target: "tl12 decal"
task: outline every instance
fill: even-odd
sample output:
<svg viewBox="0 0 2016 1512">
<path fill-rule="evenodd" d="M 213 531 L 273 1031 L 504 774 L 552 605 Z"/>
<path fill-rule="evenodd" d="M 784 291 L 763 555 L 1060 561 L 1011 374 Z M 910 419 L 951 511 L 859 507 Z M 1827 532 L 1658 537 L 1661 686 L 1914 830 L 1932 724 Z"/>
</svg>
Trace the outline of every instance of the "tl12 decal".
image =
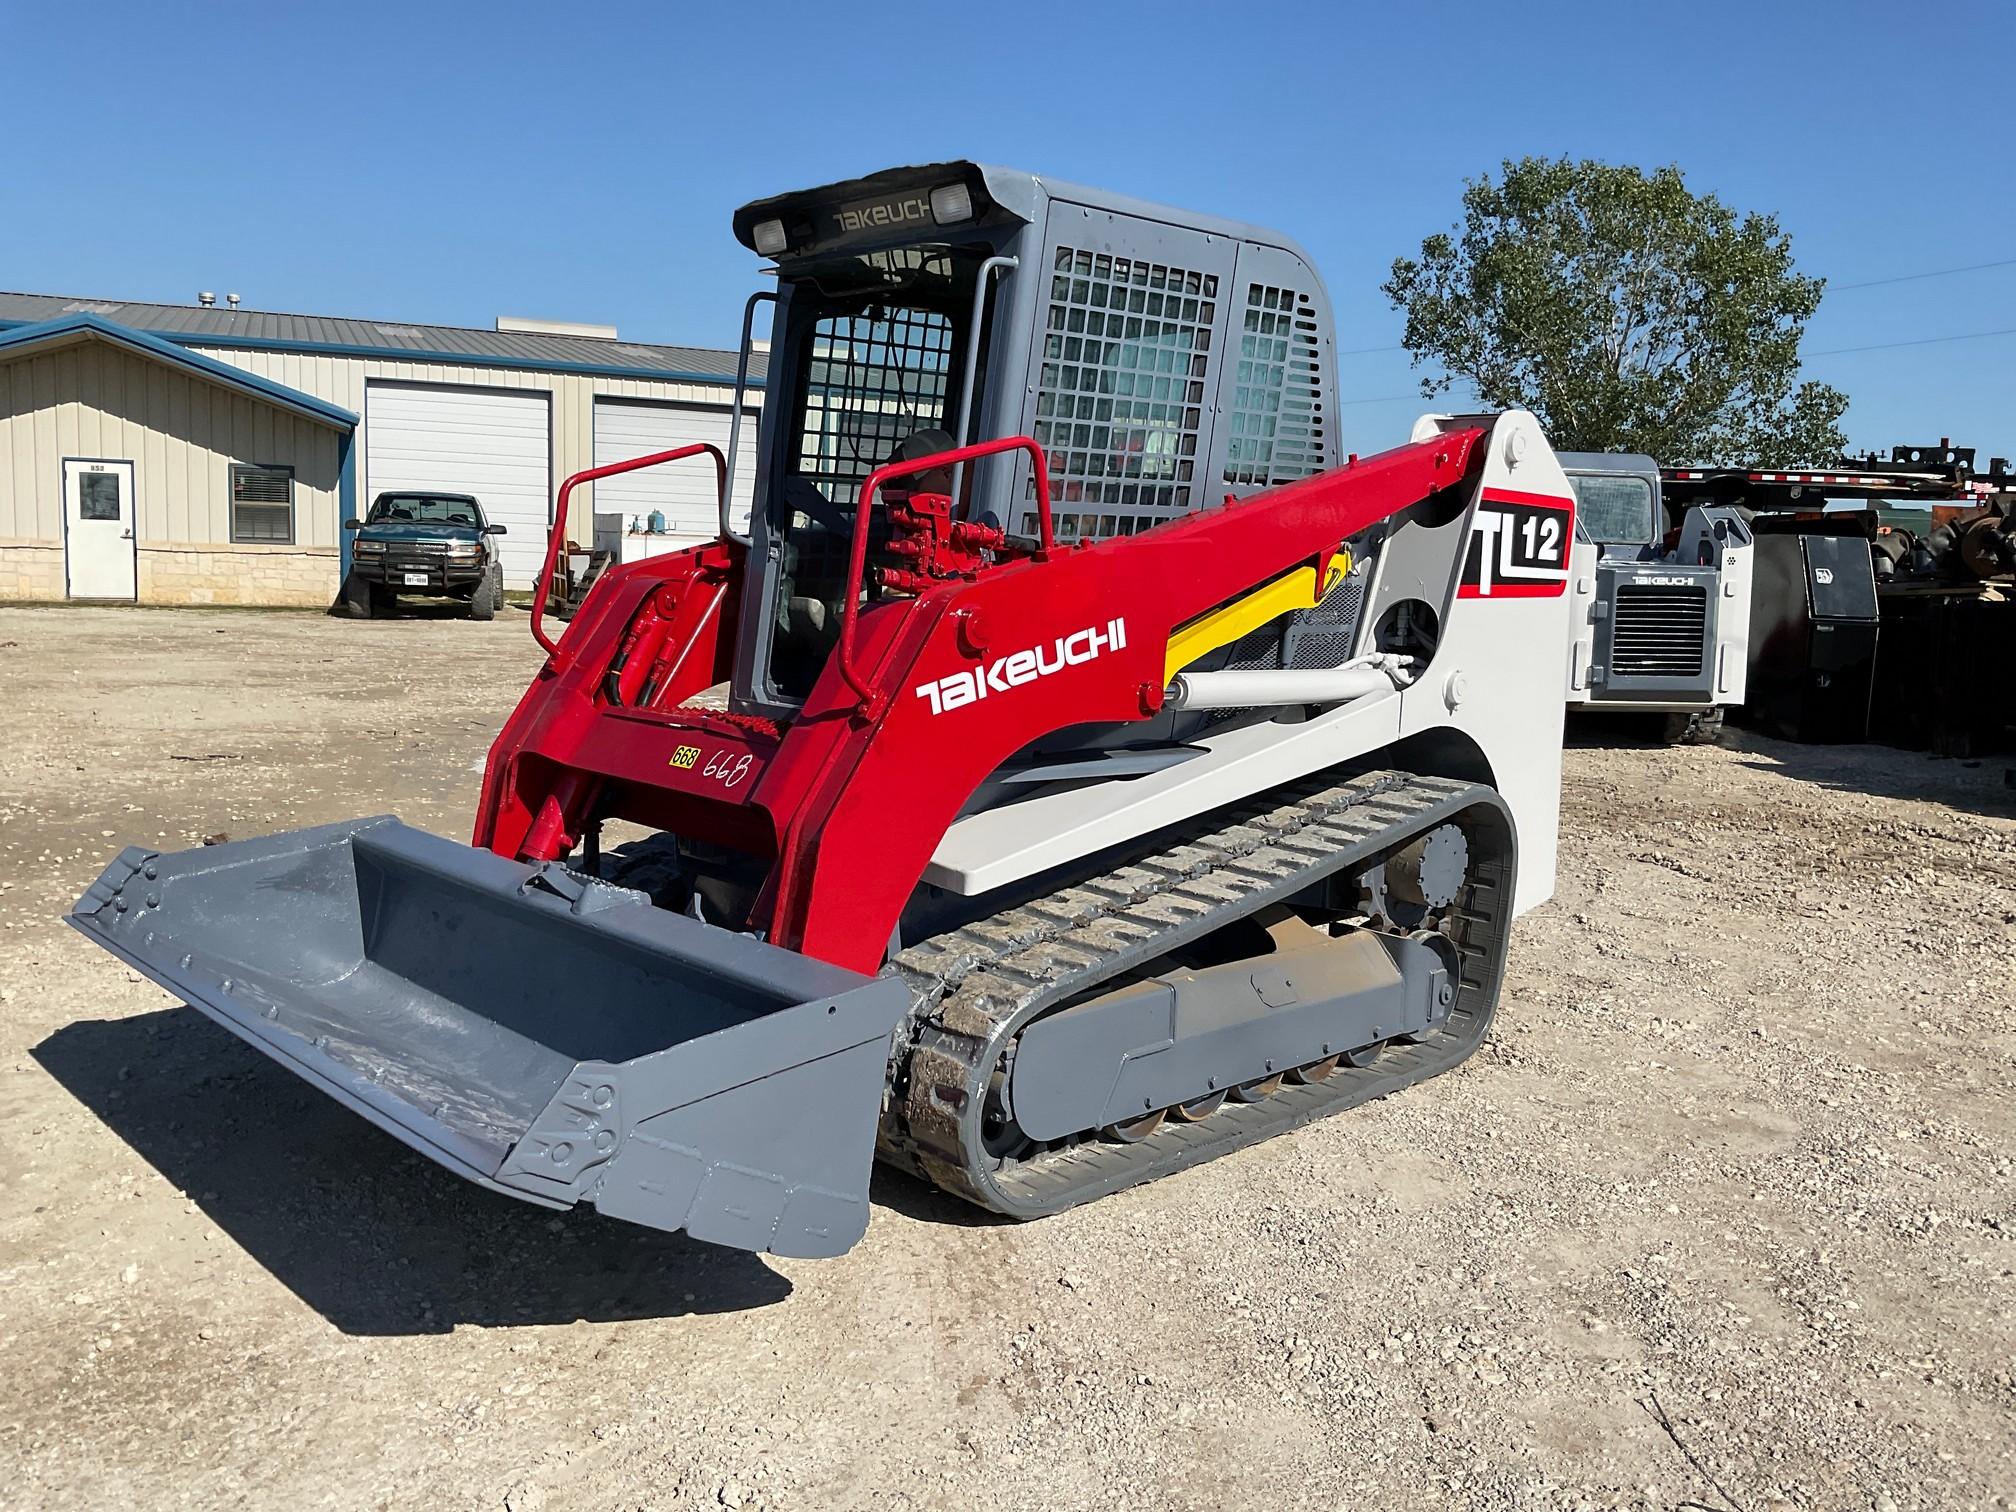
<svg viewBox="0 0 2016 1512">
<path fill-rule="evenodd" d="M 1485 493 L 1476 510 L 1459 584 L 1459 598 L 1557 597 L 1566 592 L 1574 510 L 1570 499 L 1534 494 L 1518 494 L 1496 490 Z"/>
</svg>

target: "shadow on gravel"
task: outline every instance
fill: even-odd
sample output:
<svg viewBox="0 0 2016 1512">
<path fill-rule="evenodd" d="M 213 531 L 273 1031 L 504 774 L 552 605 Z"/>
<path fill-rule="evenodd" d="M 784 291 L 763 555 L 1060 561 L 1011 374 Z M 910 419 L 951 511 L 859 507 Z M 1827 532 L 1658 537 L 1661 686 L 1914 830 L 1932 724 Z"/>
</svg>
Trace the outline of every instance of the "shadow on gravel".
<svg viewBox="0 0 2016 1512">
<path fill-rule="evenodd" d="M 452 600 L 419 600 L 411 601 L 401 599 L 393 609 L 375 612 L 370 618 L 374 622 L 470 620 L 468 605 Z M 334 618 L 343 619 L 351 618 L 339 602 L 327 612 Z M 507 603 L 501 613 L 509 613 L 513 606 Z"/>
<path fill-rule="evenodd" d="M 1662 716 L 1630 712 L 1598 714 L 1572 711 L 1565 717 L 1563 745 L 1575 749 L 1665 747 L 1670 744 L 1661 732 Z"/>
<path fill-rule="evenodd" d="M 52 1034 L 31 1052 L 44 1068 L 271 1273 L 343 1332 L 360 1335 L 437 1334 L 464 1323 L 487 1327 L 648 1318 L 754 1309 L 784 1300 L 792 1284 L 755 1256 L 600 1218 L 588 1209 L 557 1214 L 478 1188 L 427 1161 L 287 1073 L 188 1007 L 119 1020 L 77 1022 Z"/>
<path fill-rule="evenodd" d="M 2016 817 L 2016 756 L 2005 754 L 1976 758 L 1952 758 L 1872 744 L 1807 745 L 1778 740 L 1743 729 L 1724 737 L 1738 761 L 1754 770 L 1813 783 L 1821 787 L 1882 797 L 1934 802 L 1993 818 Z"/>
<path fill-rule="evenodd" d="M 878 1162 L 871 1175 L 870 1194 L 871 1206 L 887 1209 L 919 1222 L 956 1227 L 981 1228 L 1015 1225 L 1018 1221 L 982 1208 L 942 1191 L 917 1177 Z"/>
</svg>

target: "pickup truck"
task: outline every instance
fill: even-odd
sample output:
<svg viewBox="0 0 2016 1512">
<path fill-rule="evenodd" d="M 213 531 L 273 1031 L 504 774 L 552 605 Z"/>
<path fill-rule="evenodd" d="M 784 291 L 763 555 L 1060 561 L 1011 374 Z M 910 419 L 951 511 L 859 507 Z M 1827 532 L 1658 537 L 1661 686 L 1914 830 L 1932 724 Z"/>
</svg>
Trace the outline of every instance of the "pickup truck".
<svg viewBox="0 0 2016 1512">
<path fill-rule="evenodd" d="M 471 619 L 492 620 L 503 599 L 502 567 L 496 537 L 505 533 L 505 525 L 487 522 L 477 498 L 465 494 L 407 491 L 379 494 L 365 519 L 344 520 L 344 529 L 356 532 L 340 602 L 351 617 L 362 619 L 391 610 L 400 594 L 450 597 L 467 603 Z"/>
</svg>

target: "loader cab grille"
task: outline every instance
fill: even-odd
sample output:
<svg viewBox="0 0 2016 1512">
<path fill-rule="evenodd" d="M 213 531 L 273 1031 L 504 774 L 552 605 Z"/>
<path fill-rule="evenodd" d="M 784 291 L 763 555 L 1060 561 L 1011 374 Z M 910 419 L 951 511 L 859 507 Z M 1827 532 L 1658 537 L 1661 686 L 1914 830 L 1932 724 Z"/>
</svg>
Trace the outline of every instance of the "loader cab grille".
<svg viewBox="0 0 2016 1512">
<path fill-rule="evenodd" d="M 1266 487 L 1307 478 L 1325 469 L 1327 419 L 1321 360 L 1321 327 L 1307 293 L 1255 283 L 1248 286 L 1238 351 L 1233 400 L 1229 410 L 1224 482 L 1235 487 Z"/>
<path fill-rule="evenodd" d="M 883 304 L 855 313 L 824 317 L 814 327 L 801 420 L 796 438 L 795 469 L 835 505 L 851 512 L 867 475 L 887 460 L 900 442 L 918 431 L 944 427 L 952 375 L 953 325 L 948 315 L 928 309 Z"/>
<path fill-rule="evenodd" d="M 1609 668 L 1614 677 L 1696 678 L 1706 672 L 1708 591 L 1702 586 L 1672 587 L 1623 584 L 1617 589 Z"/>
<path fill-rule="evenodd" d="M 1057 537 L 1066 541 L 1128 535 L 1186 512 L 1203 500 L 1195 478 L 1219 288 L 1218 276 L 1181 266 L 1059 245 L 1053 252 L 1033 435 L 1048 454 Z M 1036 533 L 1032 483 L 1016 526 L 1024 535 Z"/>
</svg>

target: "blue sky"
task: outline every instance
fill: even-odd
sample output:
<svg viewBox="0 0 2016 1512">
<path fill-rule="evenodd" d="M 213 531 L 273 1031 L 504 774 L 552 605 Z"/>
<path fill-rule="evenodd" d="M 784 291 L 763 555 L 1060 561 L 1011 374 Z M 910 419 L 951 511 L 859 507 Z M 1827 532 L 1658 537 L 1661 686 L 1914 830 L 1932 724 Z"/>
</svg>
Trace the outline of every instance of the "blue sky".
<svg viewBox="0 0 2016 1512">
<path fill-rule="evenodd" d="M 756 265 L 728 231 L 742 200 L 904 162 L 975 156 L 1281 228 L 1307 246 L 1327 281 L 1339 319 L 1347 444 L 1364 451 L 1398 439 L 1420 403 L 1402 351 L 1399 319 L 1377 291 L 1391 260 L 1455 219 L 1463 180 L 1527 152 L 1684 167 L 1694 188 L 1780 216 L 1804 270 L 1828 277 L 1831 292 L 1808 332 L 1808 372 L 1848 391 L 1856 446 L 1939 438 L 2016 454 L 2016 334 L 1904 346 L 1927 338 L 2016 329 L 2016 123 L 1996 81 L 2016 52 L 2016 4 L 1993 0 L 1875 3 L 1499 4 L 953 4 L 249 5 L 0 3 L 0 52 L 19 60 L 0 95 L 0 288 L 184 301 L 201 288 L 240 291 L 249 307 L 486 326 L 500 313 L 610 322 L 634 339 L 729 345 Z M 2000 268 L 1851 289 L 1846 286 L 2002 260 Z"/>
</svg>

